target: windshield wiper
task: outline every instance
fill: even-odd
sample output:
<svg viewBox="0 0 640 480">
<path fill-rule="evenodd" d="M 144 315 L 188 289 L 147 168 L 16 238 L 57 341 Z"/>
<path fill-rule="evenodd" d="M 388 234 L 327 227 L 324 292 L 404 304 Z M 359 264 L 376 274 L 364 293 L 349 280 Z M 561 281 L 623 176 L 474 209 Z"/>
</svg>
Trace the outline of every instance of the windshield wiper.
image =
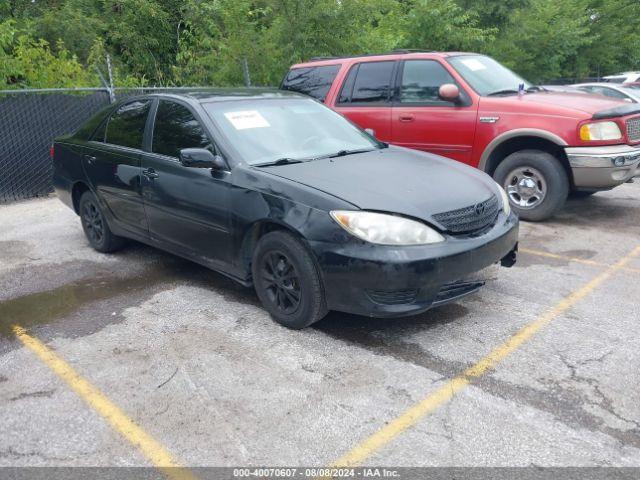
<svg viewBox="0 0 640 480">
<path fill-rule="evenodd" d="M 526 89 L 526 92 L 530 93 L 533 92 L 545 91 L 547 90 L 543 87 L 535 85 L 531 86 Z"/>
<path fill-rule="evenodd" d="M 518 94 L 518 90 L 510 89 L 503 89 L 505 90 L 500 90 L 492 92 L 486 95 L 489 96 L 503 95 L 512 94 Z"/>
<path fill-rule="evenodd" d="M 294 164 L 303 162 L 303 160 L 296 159 L 285 157 L 284 157 L 271 162 L 267 162 L 253 165 L 253 166 L 258 167 L 276 166 Z"/>
<path fill-rule="evenodd" d="M 268 162 L 252 165 L 256 167 L 262 167 L 286 165 L 300 163 L 307 161 L 314 160 L 332 158 L 340 157 L 353 154 L 364 153 L 376 150 L 375 148 L 365 148 L 367 149 L 340 150 L 337 152 L 315 157 L 310 157 L 302 159 L 296 159 L 288 157 L 284 157 L 271 162 Z M 388 148 L 388 144 L 384 144 L 379 148 Z"/>
<path fill-rule="evenodd" d="M 335 158 L 349 155 L 370 152 L 376 149 L 367 148 L 365 149 L 342 150 L 340 150 L 337 152 L 321 156 L 315 157 L 314 160 L 321 159 L 331 158 Z"/>
</svg>

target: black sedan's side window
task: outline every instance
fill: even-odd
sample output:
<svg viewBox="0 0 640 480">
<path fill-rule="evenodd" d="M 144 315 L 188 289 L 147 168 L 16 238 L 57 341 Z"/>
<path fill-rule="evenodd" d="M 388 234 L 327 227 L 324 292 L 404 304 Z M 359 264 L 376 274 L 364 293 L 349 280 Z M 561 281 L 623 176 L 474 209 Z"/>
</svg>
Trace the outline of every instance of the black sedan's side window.
<svg viewBox="0 0 640 480">
<path fill-rule="evenodd" d="M 144 131 L 148 112 L 151 104 L 151 100 L 140 100 L 125 104 L 118 108 L 112 115 L 106 125 L 105 143 L 123 146 L 138 149 L 142 148 Z"/>
<path fill-rule="evenodd" d="M 108 118 L 102 122 L 102 123 L 95 131 L 91 137 L 91 140 L 103 143 L 105 141 L 106 127 L 108 122 Z"/>
<path fill-rule="evenodd" d="M 173 102 L 164 100 L 160 100 L 156 115 L 152 144 L 152 152 L 172 157 L 179 157 L 179 150 L 186 148 L 207 148 L 213 152 L 213 147 L 203 128 L 190 111 L 183 105 Z"/>
</svg>

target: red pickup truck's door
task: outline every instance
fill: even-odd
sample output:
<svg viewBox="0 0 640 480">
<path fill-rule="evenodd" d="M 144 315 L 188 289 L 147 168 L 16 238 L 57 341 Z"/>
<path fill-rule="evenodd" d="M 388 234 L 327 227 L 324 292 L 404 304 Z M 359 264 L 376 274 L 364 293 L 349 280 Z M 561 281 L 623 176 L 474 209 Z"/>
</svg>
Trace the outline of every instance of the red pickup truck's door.
<svg viewBox="0 0 640 480">
<path fill-rule="evenodd" d="M 478 104 L 465 92 L 441 63 L 436 60 L 409 60 L 401 63 L 399 75 L 398 91 L 391 110 L 391 143 L 398 145 L 439 154 L 472 165 L 472 150 L 476 128 Z M 440 100 L 438 96 L 439 86 L 448 83 L 456 84 L 461 90 L 464 105 L 457 105 Z"/>
<path fill-rule="evenodd" d="M 391 141 L 391 91 L 392 79 L 395 73 L 396 61 L 373 61 L 354 64 L 350 69 L 332 108 L 345 116 L 363 129 L 372 129 L 377 139 L 387 142 Z"/>
</svg>

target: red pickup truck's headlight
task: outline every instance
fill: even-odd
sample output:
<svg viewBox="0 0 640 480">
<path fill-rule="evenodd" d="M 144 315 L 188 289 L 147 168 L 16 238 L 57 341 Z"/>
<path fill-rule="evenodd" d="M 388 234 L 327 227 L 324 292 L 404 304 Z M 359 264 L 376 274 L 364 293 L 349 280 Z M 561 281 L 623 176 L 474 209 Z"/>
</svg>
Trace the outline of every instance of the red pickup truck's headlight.
<svg viewBox="0 0 640 480">
<path fill-rule="evenodd" d="M 622 138 L 622 134 L 620 129 L 616 123 L 611 121 L 607 121 L 605 122 L 588 123 L 581 126 L 580 131 L 580 136 L 581 140 L 586 141 L 618 140 Z"/>
</svg>

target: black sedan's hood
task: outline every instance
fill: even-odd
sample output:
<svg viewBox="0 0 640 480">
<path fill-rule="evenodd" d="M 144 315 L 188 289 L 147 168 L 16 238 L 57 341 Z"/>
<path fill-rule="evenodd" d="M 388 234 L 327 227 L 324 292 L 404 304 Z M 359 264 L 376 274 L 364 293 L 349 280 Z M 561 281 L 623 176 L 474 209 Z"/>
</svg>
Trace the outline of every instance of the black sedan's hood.
<svg viewBox="0 0 640 480">
<path fill-rule="evenodd" d="M 470 206 L 486 200 L 497 193 L 495 184 L 489 176 L 472 167 L 435 155 L 397 147 L 329 159 L 316 160 L 302 163 L 263 168 L 270 173 L 317 189 L 355 205 L 361 209 L 396 213 L 434 223 L 432 216 L 439 213 Z"/>
</svg>

